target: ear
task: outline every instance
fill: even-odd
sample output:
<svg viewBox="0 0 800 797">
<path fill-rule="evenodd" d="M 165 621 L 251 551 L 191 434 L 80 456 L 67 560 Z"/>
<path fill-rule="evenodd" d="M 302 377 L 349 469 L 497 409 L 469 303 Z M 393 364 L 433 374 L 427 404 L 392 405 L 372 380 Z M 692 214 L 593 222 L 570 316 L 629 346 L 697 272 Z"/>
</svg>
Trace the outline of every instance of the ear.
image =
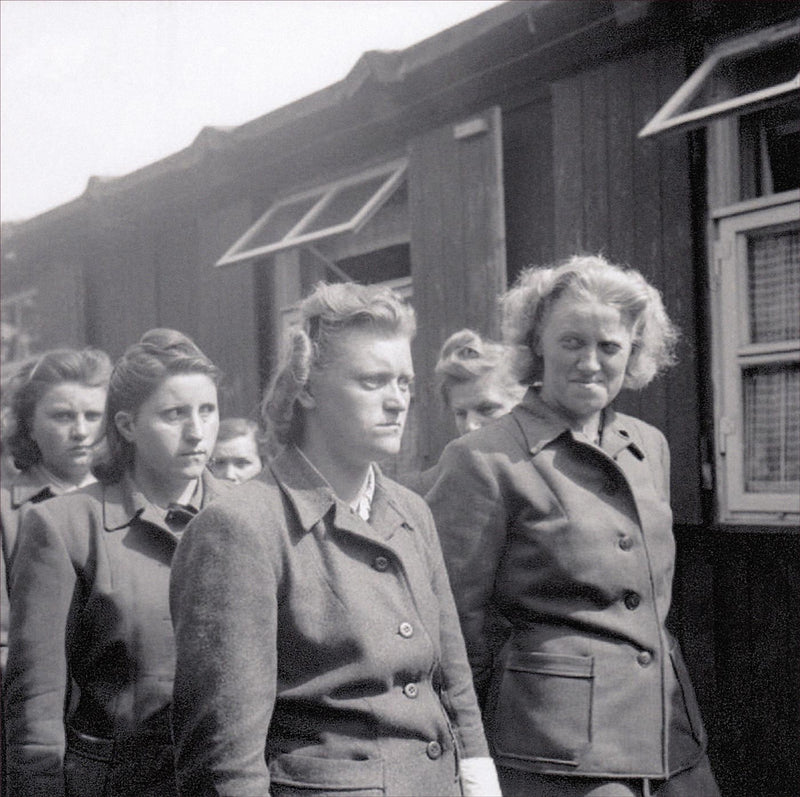
<svg viewBox="0 0 800 797">
<path fill-rule="evenodd" d="M 133 415 L 126 411 L 118 411 L 114 417 L 114 422 L 117 430 L 122 437 L 128 442 L 133 442 L 134 433 L 133 426 Z"/>
<path fill-rule="evenodd" d="M 298 392 L 297 399 L 301 406 L 306 410 L 310 410 L 316 406 L 315 400 L 310 391 L 310 389 L 307 384 Z"/>
</svg>

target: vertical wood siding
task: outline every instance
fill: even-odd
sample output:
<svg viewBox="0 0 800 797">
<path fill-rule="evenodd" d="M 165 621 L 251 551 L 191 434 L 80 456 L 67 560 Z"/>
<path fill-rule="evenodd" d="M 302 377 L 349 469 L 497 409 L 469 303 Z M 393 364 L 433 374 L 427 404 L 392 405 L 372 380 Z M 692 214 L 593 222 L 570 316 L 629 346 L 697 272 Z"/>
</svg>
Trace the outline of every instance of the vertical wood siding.
<svg viewBox="0 0 800 797">
<path fill-rule="evenodd" d="M 555 253 L 557 260 L 578 253 L 603 253 L 608 259 L 636 267 L 662 291 L 669 314 L 682 330 L 678 365 L 640 394 L 624 392 L 616 406 L 662 428 L 669 440 L 674 460 L 681 466 L 673 470 L 673 501 L 677 523 L 701 523 L 699 425 L 696 383 L 694 281 L 692 258 L 688 150 L 684 136 L 638 141 L 635 134 L 686 76 L 681 49 L 669 46 L 576 75 L 553 84 L 553 158 L 555 201 Z"/>
<path fill-rule="evenodd" d="M 442 406 L 435 389 L 434 368 L 441 344 L 454 331 L 469 326 L 493 337 L 500 332 L 496 298 L 505 287 L 506 277 L 500 111 L 493 108 L 479 115 L 488 127 L 483 133 L 456 139 L 453 125 L 449 124 L 412 141 L 409 153 L 409 201 L 412 274 L 414 285 L 414 300 L 419 326 L 414 352 L 418 405 L 427 408 L 420 419 L 420 451 L 423 468 L 435 464 L 443 446 L 454 436 L 453 422 Z"/>
</svg>

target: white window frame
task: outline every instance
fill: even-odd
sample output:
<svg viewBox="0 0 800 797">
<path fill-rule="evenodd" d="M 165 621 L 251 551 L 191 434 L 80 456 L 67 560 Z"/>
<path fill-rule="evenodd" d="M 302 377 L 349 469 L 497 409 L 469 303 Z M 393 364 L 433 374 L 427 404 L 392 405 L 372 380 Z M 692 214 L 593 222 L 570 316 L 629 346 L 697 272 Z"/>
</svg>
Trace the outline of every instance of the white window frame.
<svg viewBox="0 0 800 797">
<path fill-rule="evenodd" d="M 216 263 L 217 267 L 246 261 L 292 248 L 299 247 L 337 235 L 356 232 L 374 216 L 400 185 L 406 174 L 407 160 L 403 158 L 373 168 L 352 176 L 285 197 L 273 203 L 267 210 L 225 253 Z M 346 222 L 312 231 L 305 232 L 323 210 L 333 202 L 340 191 L 382 176 L 386 177 L 376 190 Z M 310 198 L 316 198 L 310 208 L 280 240 L 250 249 L 249 244 L 279 209 Z"/>
<path fill-rule="evenodd" d="M 713 259 L 712 290 L 714 302 L 715 415 L 717 420 L 716 471 L 718 475 L 719 519 L 722 523 L 796 526 L 800 520 L 800 493 L 756 492 L 745 492 L 743 392 L 743 369 L 771 362 L 788 363 L 800 362 L 800 340 L 755 344 L 749 342 L 749 319 L 747 257 L 747 237 L 750 232 L 796 223 L 800 217 L 800 189 L 720 208 L 712 213 Z"/>
<path fill-rule="evenodd" d="M 736 97 L 724 100 L 691 110 L 686 109 L 702 88 L 722 60 L 765 49 L 800 35 L 800 18 L 789 21 L 719 45 L 713 49 L 703 62 L 670 98 L 637 135 L 642 138 L 669 131 L 688 130 L 706 125 L 712 119 L 746 110 L 754 110 L 761 106 L 772 103 L 790 93 L 800 91 L 800 71 L 790 80 Z"/>
</svg>

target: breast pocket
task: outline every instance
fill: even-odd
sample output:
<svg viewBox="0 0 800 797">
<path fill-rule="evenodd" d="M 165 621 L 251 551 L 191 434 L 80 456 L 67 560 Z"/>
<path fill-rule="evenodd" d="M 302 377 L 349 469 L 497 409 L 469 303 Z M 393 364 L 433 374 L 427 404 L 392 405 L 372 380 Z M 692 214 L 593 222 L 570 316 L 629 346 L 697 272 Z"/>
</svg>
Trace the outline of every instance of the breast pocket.
<svg viewBox="0 0 800 797">
<path fill-rule="evenodd" d="M 593 690 L 593 660 L 589 657 L 512 650 L 508 654 L 496 694 L 495 709 L 488 718 L 489 730 L 495 754 L 502 758 L 517 759 L 577 767 L 581 753 L 591 744 L 591 725 Z"/>
</svg>

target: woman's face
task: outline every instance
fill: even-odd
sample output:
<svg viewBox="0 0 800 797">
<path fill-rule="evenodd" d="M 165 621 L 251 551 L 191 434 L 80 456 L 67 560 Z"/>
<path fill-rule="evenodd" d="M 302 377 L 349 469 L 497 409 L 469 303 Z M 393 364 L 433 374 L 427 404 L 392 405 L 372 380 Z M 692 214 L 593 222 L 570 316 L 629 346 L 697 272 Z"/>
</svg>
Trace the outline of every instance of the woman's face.
<svg viewBox="0 0 800 797">
<path fill-rule="evenodd" d="M 178 488 L 201 475 L 213 451 L 219 425 L 216 385 L 207 375 L 198 373 L 169 375 L 140 406 L 135 413 L 118 412 L 115 419 L 119 433 L 135 447 L 134 466 L 137 481 L 146 491 L 155 487 L 157 492 Z"/>
<path fill-rule="evenodd" d="M 541 396 L 543 400 L 577 422 L 588 421 L 614 400 L 622 387 L 632 346 L 632 330 L 616 308 L 595 301 L 579 300 L 567 293 L 558 299 L 545 317 L 539 340 L 538 352 L 544 362 Z"/>
<path fill-rule="evenodd" d="M 312 375 L 305 403 L 306 440 L 322 441 L 326 449 L 340 462 L 359 467 L 399 452 L 410 399 L 410 388 L 414 377 L 409 338 L 403 336 L 383 337 L 370 330 L 351 329 L 342 333 L 336 342 L 334 356 L 326 368 Z"/>
<path fill-rule="evenodd" d="M 520 400 L 508 387 L 495 369 L 472 380 L 453 383 L 447 390 L 448 404 L 454 416 L 459 435 L 478 429 L 494 419 L 508 413 Z"/>
<path fill-rule="evenodd" d="M 51 386 L 36 404 L 31 424 L 30 436 L 40 449 L 42 464 L 59 479 L 79 485 L 88 475 L 93 458 L 94 448 L 103 436 L 103 417 L 106 394 L 105 387 L 94 387 L 72 382 L 65 382 Z"/>
<path fill-rule="evenodd" d="M 262 462 L 256 441 L 252 434 L 244 434 L 225 440 L 218 441 L 214 450 L 211 468 L 215 476 L 219 478 L 239 483 L 249 480 L 259 474 L 262 469 Z"/>
</svg>

